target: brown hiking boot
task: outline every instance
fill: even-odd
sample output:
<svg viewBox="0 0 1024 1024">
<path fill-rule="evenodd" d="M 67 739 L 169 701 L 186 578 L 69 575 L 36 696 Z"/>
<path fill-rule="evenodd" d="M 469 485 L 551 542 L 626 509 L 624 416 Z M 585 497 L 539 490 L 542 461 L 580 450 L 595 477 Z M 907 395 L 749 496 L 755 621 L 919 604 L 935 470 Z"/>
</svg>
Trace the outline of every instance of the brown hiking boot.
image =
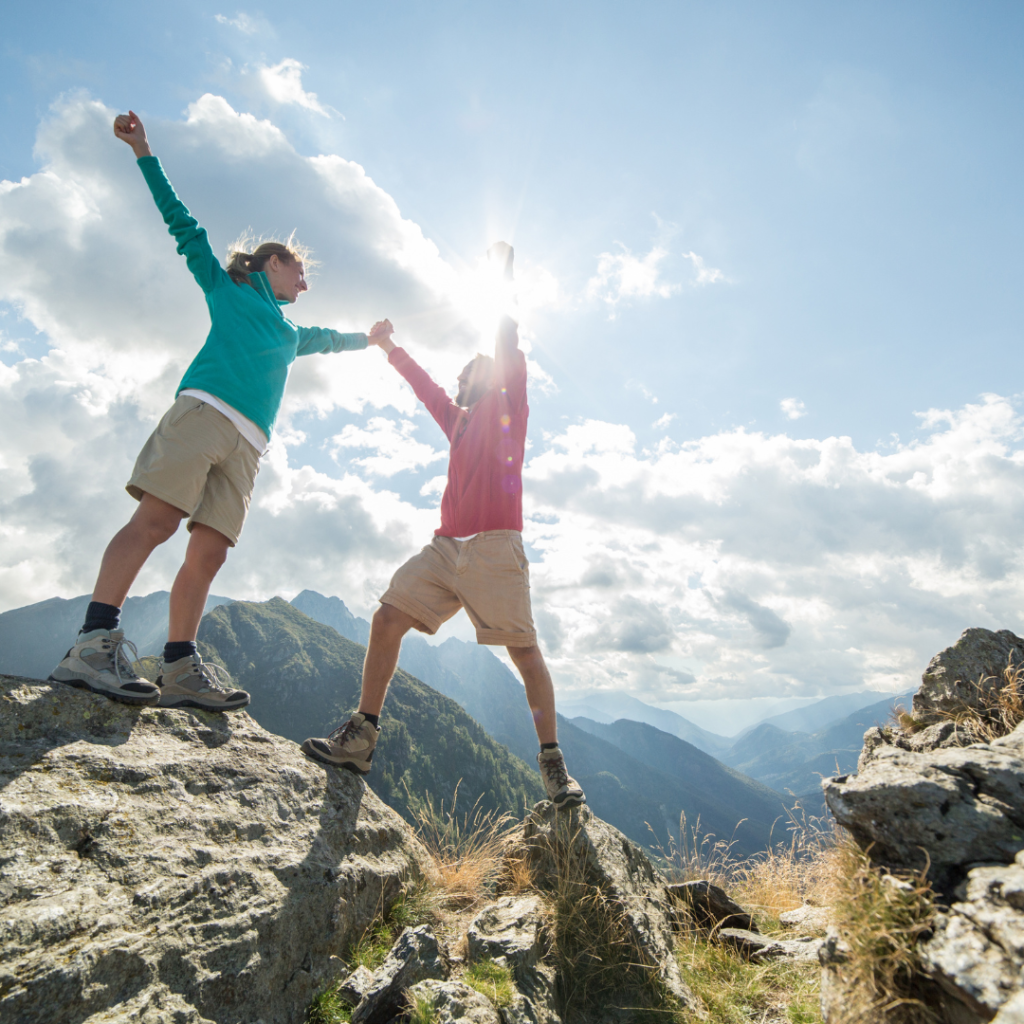
<svg viewBox="0 0 1024 1024">
<path fill-rule="evenodd" d="M 363 775 L 369 774 L 374 749 L 381 730 L 368 721 L 362 714 L 357 713 L 347 722 L 333 731 L 327 738 L 307 738 L 301 746 L 302 754 L 322 764 L 343 768 Z"/>
<path fill-rule="evenodd" d="M 128 651 L 138 660 L 138 652 L 132 643 L 126 639 L 122 630 L 97 629 L 86 633 L 79 633 L 75 643 L 49 677 L 49 681 L 58 682 L 97 693 L 121 702 L 139 705 L 155 705 L 160 692 L 152 683 L 139 677 L 135 671 Z"/>
<path fill-rule="evenodd" d="M 209 711 L 222 712 L 239 709 L 250 704 L 250 693 L 239 689 L 228 689 L 218 677 L 218 673 L 224 671 L 212 664 L 206 664 L 197 653 L 169 664 L 164 662 L 156 683 L 160 687 L 159 706 L 167 708 L 196 708 Z"/>
<path fill-rule="evenodd" d="M 573 807 L 586 803 L 586 798 L 581 787 L 567 772 L 562 752 L 556 747 L 540 751 L 537 758 L 548 799 L 559 809 Z"/>
</svg>

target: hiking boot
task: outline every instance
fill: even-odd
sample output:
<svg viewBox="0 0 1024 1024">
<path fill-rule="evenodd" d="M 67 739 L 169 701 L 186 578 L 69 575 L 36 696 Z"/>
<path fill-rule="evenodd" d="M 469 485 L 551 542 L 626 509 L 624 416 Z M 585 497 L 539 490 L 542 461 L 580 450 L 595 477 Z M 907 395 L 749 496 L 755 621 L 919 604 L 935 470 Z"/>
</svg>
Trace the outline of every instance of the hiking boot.
<svg viewBox="0 0 1024 1024">
<path fill-rule="evenodd" d="M 196 708 L 209 711 L 222 712 L 239 709 L 250 704 L 250 694 L 243 690 L 226 688 L 218 677 L 223 670 L 212 664 L 206 664 L 197 653 L 170 663 L 163 662 L 161 674 L 157 679 L 159 690 L 158 706 L 169 708 Z"/>
<path fill-rule="evenodd" d="M 574 807 L 587 802 L 581 786 L 568 774 L 561 750 L 556 747 L 543 750 L 538 754 L 537 758 L 548 799 L 559 809 Z"/>
<path fill-rule="evenodd" d="M 323 764 L 342 768 L 364 775 L 369 773 L 374 749 L 381 730 L 365 719 L 364 715 L 356 713 L 348 722 L 334 730 L 327 738 L 307 738 L 300 749 L 304 755 Z"/>
<path fill-rule="evenodd" d="M 126 652 L 130 651 L 138 661 L 138 653 L 133 643 L 125 639 L 123 630 L 96 629 L 87 633 L 79 633 L 74 645 L 50 675 L 49 680 L 88 690 L 125 703 L 139 705 L 152 705 L 157 703 L 160 691 L 154 684 L 138 676 Z"/>
</svg>

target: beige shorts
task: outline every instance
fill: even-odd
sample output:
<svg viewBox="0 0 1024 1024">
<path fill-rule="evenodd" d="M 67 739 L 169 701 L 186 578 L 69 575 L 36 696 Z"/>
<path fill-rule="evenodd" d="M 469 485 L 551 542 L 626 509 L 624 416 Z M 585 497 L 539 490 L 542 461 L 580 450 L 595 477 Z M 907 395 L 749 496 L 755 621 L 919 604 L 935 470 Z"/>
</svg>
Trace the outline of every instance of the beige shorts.
<svg viewBox="0 0 1024 1024">
<path fill-rule="evenodd" d="M 146 492 L 181 510 L 183 517 L 189 517 L 188 530 L 199 522 L 224 534 L 233 547 L 237 542 L 246 517 L 260 461 L 259 454 L 222 413 L 197 398 L 180 396 L 164 416 L 140 452 L 126 490 L 138 501 Z"/>
<path fill-rule="evenodd" d="M 475 628 L 478 644 L 525 647 L 537 644 L 531 608 L 528 564 L 519 531 L 498 530 L 481 533 L 466 541 L 437 536 L 419 553 L 398 569 L 380 602 L 389 604 L 417 619 L 420 631 L 432 634 L 463 606 Z"/>
</svg>

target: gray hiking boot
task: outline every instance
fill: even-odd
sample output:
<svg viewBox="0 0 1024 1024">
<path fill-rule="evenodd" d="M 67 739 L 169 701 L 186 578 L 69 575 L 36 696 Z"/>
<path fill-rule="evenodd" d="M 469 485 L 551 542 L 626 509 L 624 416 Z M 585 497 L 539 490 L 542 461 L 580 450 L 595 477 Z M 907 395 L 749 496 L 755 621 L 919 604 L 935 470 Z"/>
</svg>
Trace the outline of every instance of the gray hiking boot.
<svg viewBox="0 0 1024 1024">
<path fill-rule="evenodd" d="M 369 774 L 374 749 L 381 730 L 368 721 L 362 714 L 356 713 L 348 722 L 334 730 L 327 738 L 310 738 L 305 740 L 301 748 L 304 755 L 323 764 L 342 768 L 364 775 Z"/>
<path fill-rule="evenodd" d="M 226 673 L 223 682 L 218 676 L 223 670 L 212 664 L 206 664 L 199 655 L 195 654 L 170 663 L 163 662 L 161 673 L 157 680 L 159 691 L 158 706 L 170 708 L 192 708 L 220 712 L 235 710 L 247 706 L 250 702 L 250 695 L 246 690 L 230 689 L 223 684 L 229 680 Z"/>
<path fill-rule="evenodd" d="M 123 630 L 99 629 L 79 634 L 74 645 L 50 675 L 49 680 L 88 690 L 125 703 L 140 705 L 154 705 L 159 697 L 159 690 L 155 685 L 137 675 L 128 656 L 129 650 L 138 661 L 138 652 L 133 644 L 125 639 Z"/>
<path fill-rule="evenodd" d="M 562 752 L 556 747 L 540 751 L 537 758 L 548 799 L 559 809 L 573 807 L 586 803 L 586 798 L 581 787 L 567 772 Z"/>
</svg>

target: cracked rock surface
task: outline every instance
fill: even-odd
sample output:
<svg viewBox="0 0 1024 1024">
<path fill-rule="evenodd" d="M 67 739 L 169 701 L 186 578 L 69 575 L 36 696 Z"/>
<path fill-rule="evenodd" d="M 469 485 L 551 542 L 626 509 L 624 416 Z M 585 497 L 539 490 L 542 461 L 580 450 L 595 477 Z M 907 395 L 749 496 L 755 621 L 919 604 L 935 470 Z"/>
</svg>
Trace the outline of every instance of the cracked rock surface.
<svg viewBox="0 0 1024 1024">
<path fill-rule="evenodd" d="M 68 1024 L 130 1019 L 147 1024 L 200 1024 L 208 1022 L 287 1024 L 300 1020 L 313 995 L 337 975 L 338 955 L 399 892 L 403 879 L 421 876 L 428 857 L 405 823 L 352 774 L 324 770 L 304 760 L 296 745 L 261 729 L 248 715 L 130 707 L 69 687 L 0 675 L 0 1018 L 7 1024 L 29 1024 L 59 1018 Z"/>
<path fill-rule="evenodd" d="M 1009 863 L 1024 846 L 1024 722 L 1011 733 L 988 744 L 944 748 L 918 753 L 885 743 L 863 759 L 860 773 L 823 781 L 825 800 L 838 822 L 850 831 L 862 849 L 872 845 L 872 859 L 893 869 L 918 870 L 930 862 L 928 876 L 940 893 L 951 893 L 975 863 Z"/>
<path fill-rule="evenodd" d="M 922 948 L 922 957 L 925 965 L 944 988 L 986 1020 L 1004 1005 L 1010 996 L 1019 995 L 1024 971 L 1024 854 L 1023 850 L 1011 865 L 976 868 L 970 871 L 961 896 L 940 919 L 933 937 Z"/>
</svg>

